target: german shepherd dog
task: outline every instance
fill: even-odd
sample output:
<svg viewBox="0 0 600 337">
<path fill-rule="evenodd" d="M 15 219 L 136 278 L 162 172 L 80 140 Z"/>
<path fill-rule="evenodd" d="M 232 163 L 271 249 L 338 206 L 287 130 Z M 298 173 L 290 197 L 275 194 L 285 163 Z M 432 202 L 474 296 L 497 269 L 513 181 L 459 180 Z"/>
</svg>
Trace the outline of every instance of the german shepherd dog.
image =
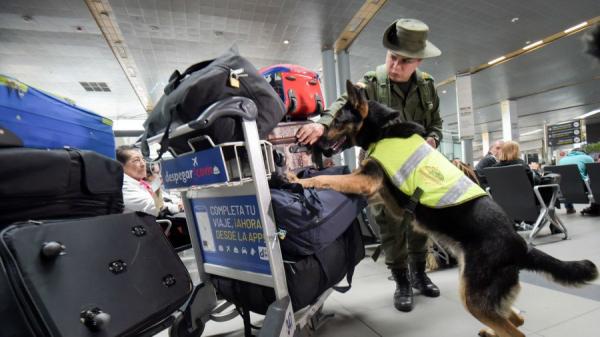
<svg viewBox="0 0 600 337">
<path fill-rule="evenodd" d="M 458 205 L 444 208 L 431 208 L 420 204 L 416 207 L 413 225 L 418 230 L 424 231 L 453 251 L 459 262 L 459 290 L 462 303 L 473 316 L 487 327 L 480 330 L 479 336 L 517 337 L 526 335 L 516 328 L 524 323 L 524 318 L 511 307 L 520 288 L 518 275 L 521 269 L 545 273 L 553 280 L 566 286 L 579 286 L 597 278 L 598 272 L 596 266 L 589 260 L 567 262 L 559 260 L 527 244 L 525 240 L 514 231 L 512 221 L 490 197 L 483 196 Z M 348 103 L 335 115 L 331 124 L 319 141 L 325 153 L 332 153 L 348 146 L 359 146 L 366 150 L 373 143 L 385 138 L 407 138 L 414 134 L 425 135 L 423 127 L 414 123 L 400 121 L 399 113 L 373 101 L 368 101 L 364 90 L 347 81 Z M 383 202 L 389 210 L 397 216 L 403 216 L 402 200 L 408 199 L 392 182 L 378 161 L 366 158 L 352 174 L 340 176 L 320 176 L 304 179 L 289 175 L 289 179 L 308 188 L 328 188 L 344 193 L 357 194 L 369 197 L 371 203 Z"/>
</svg>

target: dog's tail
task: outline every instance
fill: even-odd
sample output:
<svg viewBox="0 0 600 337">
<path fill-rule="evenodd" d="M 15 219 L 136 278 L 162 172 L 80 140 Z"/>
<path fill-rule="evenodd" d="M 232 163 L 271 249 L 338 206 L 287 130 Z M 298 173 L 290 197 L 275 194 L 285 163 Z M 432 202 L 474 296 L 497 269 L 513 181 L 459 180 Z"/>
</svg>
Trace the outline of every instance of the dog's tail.
<svg viewBox="0 0 600 337">
<path fill-rule="evenodd" d="M 580 286 L 594 280 L 598 277 L 598 270 L 594 263 L 588 260 L 572 261 L 562 261 L 551 256 L 535 248 L 531 248 L 526 256 L 523 264 L 523 268 L 531 271 L 542 272 L 549 276 L 552 280 L 566 286 Z"/>
</svg>

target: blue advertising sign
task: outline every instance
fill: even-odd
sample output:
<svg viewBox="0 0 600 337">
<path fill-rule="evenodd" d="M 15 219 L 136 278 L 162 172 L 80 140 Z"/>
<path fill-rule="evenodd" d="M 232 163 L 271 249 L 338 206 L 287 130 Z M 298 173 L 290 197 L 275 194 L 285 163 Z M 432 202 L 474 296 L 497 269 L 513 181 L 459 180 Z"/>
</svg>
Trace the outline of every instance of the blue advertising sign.
<svg viewBox="0 0 600 337">
<path fill-rule="evenodd" d="M 172 159 L 163 161 L 161 165 L 161 174 L 163 178 L 163 182 L 166 189 L 178 188 L 219 183 L 226 182 L 228 179 L 222 154 L 220 148 L 216 147 L 210 149 L 185 155 Z"/>
<path fill-rule="evenodd" d="M 193 210 L 195 220 L 203 253 L 204 262 L 246 271 L 271 275 L 267 251 L 263 235 L 263 228 L 260 218 L 258 203 L 255 195 L 238 196 L 206 198 L 198 198 L 190 200 Z"/>
</svg>

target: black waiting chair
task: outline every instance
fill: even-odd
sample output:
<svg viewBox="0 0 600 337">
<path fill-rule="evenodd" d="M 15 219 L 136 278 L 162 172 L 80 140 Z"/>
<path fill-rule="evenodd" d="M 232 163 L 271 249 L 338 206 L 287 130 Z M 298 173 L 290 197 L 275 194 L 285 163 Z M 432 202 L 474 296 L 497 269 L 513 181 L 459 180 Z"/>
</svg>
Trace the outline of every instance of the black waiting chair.
<svg viewBox="0 0 600 337">
<path fill-rule="evenodd" d="M 500 205 L 510 218 L 517 222 L 526 221 L 524 222 L 533 223 L 533 228 L 529 235 L 528 242 L 531 244 L 538 233 L 546 224 L 550 223 L 563 231 L 564 235 L 564 240 L 568 238 L 567 230 L 565 226 L 556 214 L 554 206 L 560 189 L 558 184 L 551 184 L 539 185 L 532 187 L 527 173 L 522 165 L 508 165 L 510 166 L 484 168 L 484 172 L 488 182 L 488 191 L 496 203 Z M 544 202 L 539 189 L 551 189 L 552 195 L 548 203 Z"/>
<path fill-rule="evenodd" d="M 596 203 L 600 203 L 600 163 L 586 163 L 586 168 L 588 176 L 588 187 L 590 194 L 592 197 L 592 201 Z"/>
<path fill-rule="evenodd" d="M 560 198 L 562 202 L 566 202 L 574 204 L 588 204 L 591 199 L 591 194 L 588 195 L 586 187 L 586 183 L 581 176 L 577 165 L 574 164 L 570 165 L 544 166 L 544 173 L 552 172 L 560 175 L 560 189 L 562 197 Z"/>
</svg>

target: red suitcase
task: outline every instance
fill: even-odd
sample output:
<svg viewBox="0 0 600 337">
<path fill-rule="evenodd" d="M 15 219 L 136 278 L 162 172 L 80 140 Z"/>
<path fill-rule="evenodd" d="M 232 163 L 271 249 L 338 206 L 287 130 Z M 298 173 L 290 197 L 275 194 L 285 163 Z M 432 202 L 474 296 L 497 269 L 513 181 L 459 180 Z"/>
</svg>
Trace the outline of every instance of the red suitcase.
<svg viewBox="0 0 600 337">
<path fill-rule="evenodd" d="M 324 109 L 325 104 L 321 88 L 320 79 L 317 73 L 301 66 L 289 64 L 278 64 L 258 70 L 268 81 L 285 103 L 287 110 L 286 118 L 289 120 L 305 119 L 313 115 L 319 115 Z"/>
<path fill-rule="evenodd" d="M 273 144 L 275 150 L 280 158 L 276 158 L 276 165 L 284 172 L 296 172 L 303 168 L 312 167 L 317 167 L 313 160 L 312 153 L 310 147 L 304 146 L 297 143 L 296 134 L 299 128 L 308 123 L 313 123 L 309 121 L 296 121 L 292 122 L 282 122 L 277 125 L 268 136 L 267 140 Z"/>
</svg>

